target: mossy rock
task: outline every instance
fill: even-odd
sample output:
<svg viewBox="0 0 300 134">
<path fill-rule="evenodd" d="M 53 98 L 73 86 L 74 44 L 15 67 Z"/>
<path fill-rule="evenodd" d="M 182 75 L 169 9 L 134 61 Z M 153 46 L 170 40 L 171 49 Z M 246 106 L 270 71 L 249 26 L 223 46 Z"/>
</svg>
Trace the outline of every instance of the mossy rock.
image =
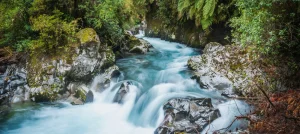
<svg viewBox="0 0 300 134">
<path fill-rule="evenodd" d="M 108 48 L 106 51 L 106 59 L 101 67 L 101 69 L 102 71 L 114 65 L 115 63 L 115 55 L 111 48 Z"/>
<path fill-rule="evenodd" d="M 81 99 L 84 103 L 86 100 L 86 96 L 87 92 L 83 89 L 78 89 L 75 93 L 75 97 Z"/>
<path fill-rule="evenodd" d="M 100 43 L 99 38 L 95 30 L 91 28 L 86 28 L 81 30 L 76 34 L 76 35 L 78 39 L 79 39 L 81 44 L 85 44 L 91 42 L 95 42 L 99 43 L 99 41 Z"/>
<path fill-rule="evenodd" d="M 35 102 L 52 102 L 56 100 L 57 100 L 58 96 L 58 93 L 55 92 L 51 93 L 47 91 L 43 92 L 40 92 L 32 94 L 30 96 L 35 98 L 34 101 Z"/>
<path fill-rule="evenodd" d="M 138 47 L 135 47 L 131 49 L 130 52 L 130 53 L 139 54 L 140 54 L 144 53 L 142 49 Z"/>
<path fill-rule="evenodd" d="M 135 47 L 141 45 L 141 43 L 139 39 L 135 37 L 131 36 L 129 39 L 128 45 L 129 49 L 130 50 Z"/>
</svg>

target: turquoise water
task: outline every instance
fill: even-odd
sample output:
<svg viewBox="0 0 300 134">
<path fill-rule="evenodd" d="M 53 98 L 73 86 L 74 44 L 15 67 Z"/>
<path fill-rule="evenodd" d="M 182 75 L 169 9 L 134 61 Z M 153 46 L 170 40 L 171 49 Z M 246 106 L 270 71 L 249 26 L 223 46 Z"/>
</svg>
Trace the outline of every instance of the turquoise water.
<svg viewBox="0 0 300 134">
<path fill-rule="evenodd" d="M 222 116 L 213 122 L 209 128 L 209 134 L 213 131 L 229 125 L 236 115 L 240 115 L 236 107 L 238 105 L 243 115 L 248 108 L 247 104 L 241 101 L 237 101 L 227 100 L 221 96 L 218 92 L 201 89 L 195 81 L 190 79 L 191 73 L 186 65 L 189 58 L 194 55 L 199 55 L 199 51 L 188 47 L 182 44 L 169 42 L 154 38 L 143 38 L 151 43 L 153 47 L 149 53 L 145 55 L 138 55 L 116 61 L 122 73 L 122 77 L 117 81 L 112 82 L 110 87 L 101 93 L 97 93 L 94 84 L 89 87 L 94 92 L 95 102 L 81 106 L 72 106 L 68 103 L 60 102 L 51 105 L 47 104 L 29 104 L 16 106 L 10 116 L 4 117 L 0 120 L 0 133 L 11 134 L 103 134 L 152 134 L 164 117 L 162 107 L 163 104 L 172 98 L 192 96 L 193 97 L 207 97 L 212 98 L 214 106 L 219 108 Z M 123 104 L 112 103 L 117 91 L 123 81 L 130 81 L 134 85 L 129 85 L 130 89 L 124 100 Z M 244 125 L 237 121 L 232 128 L 234 128 L 238 125 Z M 99 77 L 95 77 L 93 84 L 98 82 Z"/>
</svg>

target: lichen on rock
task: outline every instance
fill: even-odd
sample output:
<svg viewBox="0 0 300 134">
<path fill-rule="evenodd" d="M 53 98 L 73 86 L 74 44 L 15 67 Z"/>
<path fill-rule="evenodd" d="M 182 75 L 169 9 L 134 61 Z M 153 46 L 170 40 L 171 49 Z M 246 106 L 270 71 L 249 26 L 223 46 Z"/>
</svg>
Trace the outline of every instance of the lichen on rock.
<svg viewBox="0 0 300 134">
<path fill-rule="evenodd" d="M 210 42 L 212 43 L 207 44 L 204 50 L 202 55 L 196 56 L 191 57 L 188 62 L 188 67 L 193 70 L 194 74 L 193 79 L 196 79 L 202 88 L 219 90 L 223 93 L 228 95 L 232 94 L 236 94 L 240 95 L 247 96 L 255 89 L 254 83 L 257 78 L 262 79 L 260 71 L 258 67 L 254 64 L 253 59 L 250 53 L 245 52 L 248 48 L 242 48 L 238 46 L 222 46 L 221 44 L 214 42 Z"/>
<path fill-rule="evenodd" d="M 95 30 L 91 28 L 86 28 L 81 30 L 76 34 L 76 35 L 78 39 L 79 39 L 81 44 L 86 44 L 90 42 L 93 42 L 100 43 L 99 38 Z"/>
</svg>

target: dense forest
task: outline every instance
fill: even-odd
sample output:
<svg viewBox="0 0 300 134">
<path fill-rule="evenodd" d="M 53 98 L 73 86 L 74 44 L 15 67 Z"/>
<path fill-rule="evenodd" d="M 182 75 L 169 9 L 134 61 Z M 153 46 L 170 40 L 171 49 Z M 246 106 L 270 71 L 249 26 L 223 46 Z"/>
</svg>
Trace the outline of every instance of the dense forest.
<svg viewBox="0 0 300 134">
<path fill-rule="evenodd" d="M 296 133 L 300 131 L 300 62 L 300 2 L 296 0 L 184 0 L 67 0 L 1 0 L 0 5 L 0 64 L 4 65 L 21 60 L 25 57 L 32 63 L 41 57 L 53 59 L 77 46 L 79 41 L 78 36 L 79 31 L 86 28 L 93 28 L 100 37 L 100 42 L 107 45 L 118 56 L 123 46 L 127 44 L 129 39 L 128 31 L 145 21 L 147 23 L 146 36 L 159 37 L 163 39 L 185 43 L 193 47 L 202 49 L 210 42 L 218 42 L 232 47 L 229 51 L 237 51 L 236 55 L 248 55 L 251 64 L 262 71 L 263 76 L 252 77 L 252 90 L 241 95 L 249 104 L 253 104 L 258 109 L 245 116 L 236 118 L 245 118 L 251 122 L 250 131 L 257 133 Z M 232 62 L 231 69 L 227 71 L 243 72 L 237 68 L 245 64 Z M 249 117 L 253 114 L 261 118 L 255 120 Z"/>
</svg>

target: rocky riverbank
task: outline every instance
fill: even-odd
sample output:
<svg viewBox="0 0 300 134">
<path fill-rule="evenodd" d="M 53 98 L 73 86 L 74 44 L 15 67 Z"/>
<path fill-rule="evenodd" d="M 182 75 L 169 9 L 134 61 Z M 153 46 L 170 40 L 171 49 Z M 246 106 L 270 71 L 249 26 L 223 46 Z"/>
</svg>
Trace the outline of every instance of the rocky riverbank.
<svg viewBox="0 0 300 134">
<path fill-rule="evenodd" d="M 115 54 L 112 49 L 105 44 L 101 43 L 98 36 L 94 30 L 89 27 L 78 32 L 77 35 L 80 43 L 76 47 L 69 51 L 64 55 L 60 55 L 54 58 L 44 57 L 31 57 L 22 62 L 5 65 L 1 65 L 4 71 L 1 75 L 0 88 L 0 104 L 1 108 L 0 113 L 6 113 L 10 108 L 10 104 L 29 101 L 38 102 L 51 102 L 59 100 L 67 101 L 75 105 L 80 105 L 93 101 L 93 91 L 90 91 L 87 85 L 90 85 L 92 80 L 95 76 L 100 74 L 101 78 L 96 85 L 99 87 L 99 91 L 103 91 L 114 77 L 118 77 L 120 73 L 118 68 L 115 64 Z M 131 46 L 126 49 L 121 49 L 128 54 L 126 55 L 139 54 L 143 54 L 148 52 L 151 45 L 147 42 L 141 39 L 138 39 L 131 36 L 127 46 Z M 69 56 L 67 59 L 65 55 Z"/>
<path fill-rule="evenodd" d="M 193 70 L 194 75 L 192 78 L 196 80 L 199 84 L 201 88 L 220 91 L 224 96 L 229 97 L 233 95 L 250 96 L 256 89 L 255 83 L 258 81 L 263 79 L 262 71 L 259 69 L 253 61 L 255 57 L 245 49 L 237 46 L 224 46 L 216 42 L 212 42 L 207 44 L 204 50 L 202 55 L 196 56 L 189 59 L 188 63 L 188 67 Z"/>
</svg>

